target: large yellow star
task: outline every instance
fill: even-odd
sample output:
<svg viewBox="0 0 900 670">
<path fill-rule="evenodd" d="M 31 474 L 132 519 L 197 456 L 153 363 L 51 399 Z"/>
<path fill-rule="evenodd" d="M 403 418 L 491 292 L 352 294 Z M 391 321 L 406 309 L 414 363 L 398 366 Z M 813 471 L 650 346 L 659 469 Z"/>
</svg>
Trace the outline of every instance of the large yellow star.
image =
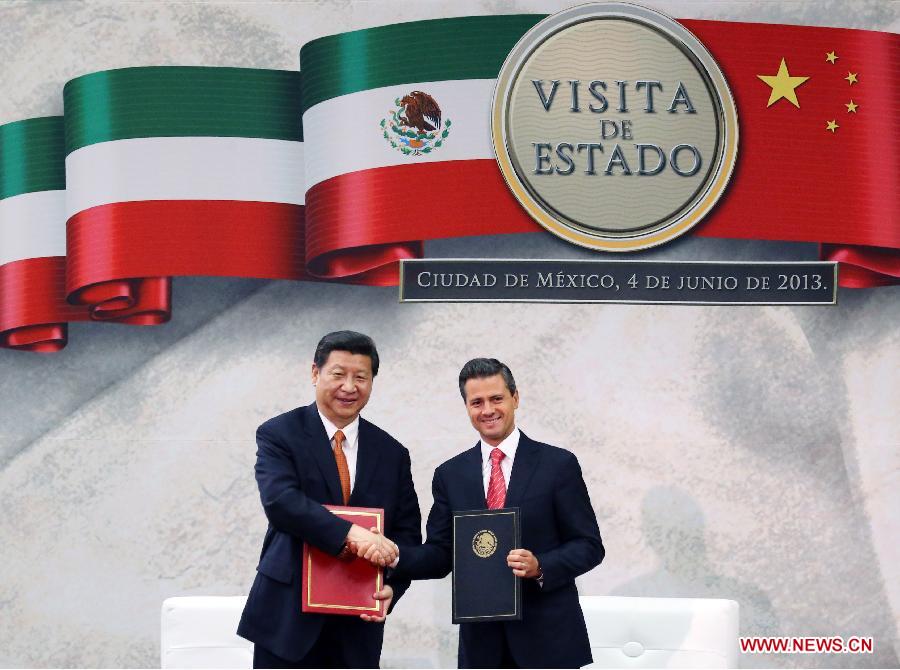
<svg viewBox="0 0 900 670">
<path fill-rule="evenodd" d="M 797 97 L 795 89 L 809 79 L 809 77 L 790 76 L 788 70 L 786 63 L 783 57 L 776 75 L 757 75 L 757 77 L 771 87 L 772 91 L 767 104 L 767 108 L 782 98 L 786 99 L 799 109 L 800 106 Z"/>
</svg>

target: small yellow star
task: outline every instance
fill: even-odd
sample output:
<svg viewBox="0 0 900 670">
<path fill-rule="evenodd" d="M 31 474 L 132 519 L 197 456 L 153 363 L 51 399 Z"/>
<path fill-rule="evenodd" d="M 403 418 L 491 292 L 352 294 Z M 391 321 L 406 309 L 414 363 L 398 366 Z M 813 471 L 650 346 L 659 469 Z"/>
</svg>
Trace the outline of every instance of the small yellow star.
<svg viewBox="0 0 900 670">
<path fill-rule="evenodd" d="M 772 90 L 767 104 L 767 108 L 782 98 L 786 99 L 799 109 L 800 106 L 797 97 L 795 89 L 809 79 L 809 77 L 791 76 L 789 74 L 787 66 L 783 57 L 776 75 L 757 75 L 757 77 L 770 86 Z"/>
<path fill-rule="evenodd" d="M 835 64 L 835 61 L 840 57 L 836 56 L 835 51 L 831 51 L 831 52 L 826 53 L 826 61 L 830 62 L 831 64 Z"/>
<path fill-rule="evenodd" d="M 827 125 L 826 130 L 830 131 L 834 134 L 836 130 L 839 126 L 840 125 L 836 124 L 835 120 L 827 121 Z"/>
<path fill-rule="evenodd" d="M 848 113 L 856 113 L 858 105 L 857 103 L 854 103 L 852 99 L 849 103 L 844 103 L 847 108 Z"/>
<path fill-rule="evenodd" d="M 844 79 L 847 80 L 851 86 L 855 83 L 859 83 L 857 77 L 858 73 L 856 73 L 848 72 L 848 76 Z"/>
</svg>

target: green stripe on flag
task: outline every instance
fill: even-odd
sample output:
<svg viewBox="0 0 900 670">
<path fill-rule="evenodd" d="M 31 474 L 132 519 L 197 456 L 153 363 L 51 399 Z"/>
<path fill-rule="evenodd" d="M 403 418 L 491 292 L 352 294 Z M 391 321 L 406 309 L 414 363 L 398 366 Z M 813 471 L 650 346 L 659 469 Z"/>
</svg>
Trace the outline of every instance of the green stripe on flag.
<svg viewBox="0 0 900 670">
<path fill-rule="evenodd" d="M 62 116 L 53 116 L 21 120 L 0 126 L 0 200 L 26 193 L 65 189 L 64 125 Z"/>
<path fill-rule="evenodd" d="M 302 141 L 300 73 L 291 71 L 231 68 L 170 66 L 129 68 L 92 73 L 69 81 L 64 88 L 66 154 L 88 145 L 115 140 L 144 137 L 206 136 L 241 137 Z"/>
<path fill-rule="evenodd" d="M 496 78 L 507 55 L 526 31 L 543 19 L 546 15 L 499 15 L 427 20 L 354 31 L 313 40 L 301 48 L 300 57 L 303 80 L 304 111 L 323 101 L 355 92 L 396 84 L 447 80 Z"/>
</svg>

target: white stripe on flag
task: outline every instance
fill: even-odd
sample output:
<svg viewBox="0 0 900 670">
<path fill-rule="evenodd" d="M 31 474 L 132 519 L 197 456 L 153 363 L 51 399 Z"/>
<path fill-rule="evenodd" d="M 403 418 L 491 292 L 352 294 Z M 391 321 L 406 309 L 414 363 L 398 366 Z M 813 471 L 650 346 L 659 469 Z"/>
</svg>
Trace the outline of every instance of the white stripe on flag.
<svg viewBox="0 0 900 670">
<path fill-rule="evenodd" d="M 71 153 L 66 159 L 66 214 L 70 216 L 95 206 L 132 201 L 171 200 L 229 200 L 303 204 L 305 195 L 303 143 L 285 140 L 232 137 L 154 137 L 111 141 L 86 146 Z"/>
<path fill-rule="evenodd" d="M 307 110 L 303 117 L 306 163 L 307 188 L 336 176 L 367 169 L 409 164 L 495 158 L 491 141 L 491 105 L 496 79 L 467 79 L 403 84 L 366 90 L 326 100 Z M 395 149 L 384 139 L 380 121 L 388 118 L 395 107 L 395 100 L 417 90 L 425 92 L 434 98 L 441 110 L 443 120 L 451 119 L 449 134 L 443 145 L 429 154 L 408 157 Z"/>
<path fill-rule="evenodd" d="M 66 256 L 66 236 L 65 191 L 60 190 L 27 193 L 0 200 L 0 265 L 24 259 L 59 256 Z"/>
</svg>

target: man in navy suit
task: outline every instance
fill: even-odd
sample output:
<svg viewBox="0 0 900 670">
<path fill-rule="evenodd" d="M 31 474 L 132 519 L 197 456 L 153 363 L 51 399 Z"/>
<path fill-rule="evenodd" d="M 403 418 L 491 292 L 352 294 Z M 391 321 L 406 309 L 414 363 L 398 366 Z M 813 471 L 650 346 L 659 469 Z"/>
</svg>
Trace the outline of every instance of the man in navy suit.
<svg viewBox="0 0 900 670">
<path fill-rule="evenodd" d="M 515 426 L 515 412 L 520 398 L 510 368 L 495 359 L 480 358 L 467 362 L 459 375 L 459 387 L 472 423 L 482 438 L 477 445 L 437 467 L 433 481 L 433 505 L 427 521 L 427 540 L 424 545 L 408 546 L 401 541 L 396 573 L 413 579 L 443 578 L 452 570 L 452 513 L 456 510 L 520 507 L 522 549 L 511 550 L 506 560 L 515 575 L 523 579 L 523 619 L 519 621 L 460 624 L 459 668 L 518 667 L 579 667 L 593 662 L 574 579 L 602 562 L 604 550 L 596 519 L 576 456 L 569 451 L 531 440 Z"/>
<path fill-rule="evenodd" d="M 348 330 L 325 335 L 317 346 L 312 367 L 312 381 L 316 388 L 316 402 L 265 421 L 257 430 L 256 477 L 268 525 L 255 578 L 237 632 L 254 643 L 254 668 L 378 668 L 382 644 L 384 617 L 368 616 L 357 617 L 303 613 L 301 609 L 301 547 L 305 541 L 330 554 L 356 561 L 353 552 L 383 566 L 395 560 L 398 548 L 387 537 L 406 544 L 421 543 L 421 517 L 412 479 L 409 452 L 387 433 L 358 416 L 369 398 L 379 366 L 378 353 L 371 338 Z M 334 516 L 323 504 L 384 508 L 385 530 L 382 536 Z M 408 579 L 386 573 L 384 588 L 376 594 L 388 613 L 409 585 Z"/>
</svg>

